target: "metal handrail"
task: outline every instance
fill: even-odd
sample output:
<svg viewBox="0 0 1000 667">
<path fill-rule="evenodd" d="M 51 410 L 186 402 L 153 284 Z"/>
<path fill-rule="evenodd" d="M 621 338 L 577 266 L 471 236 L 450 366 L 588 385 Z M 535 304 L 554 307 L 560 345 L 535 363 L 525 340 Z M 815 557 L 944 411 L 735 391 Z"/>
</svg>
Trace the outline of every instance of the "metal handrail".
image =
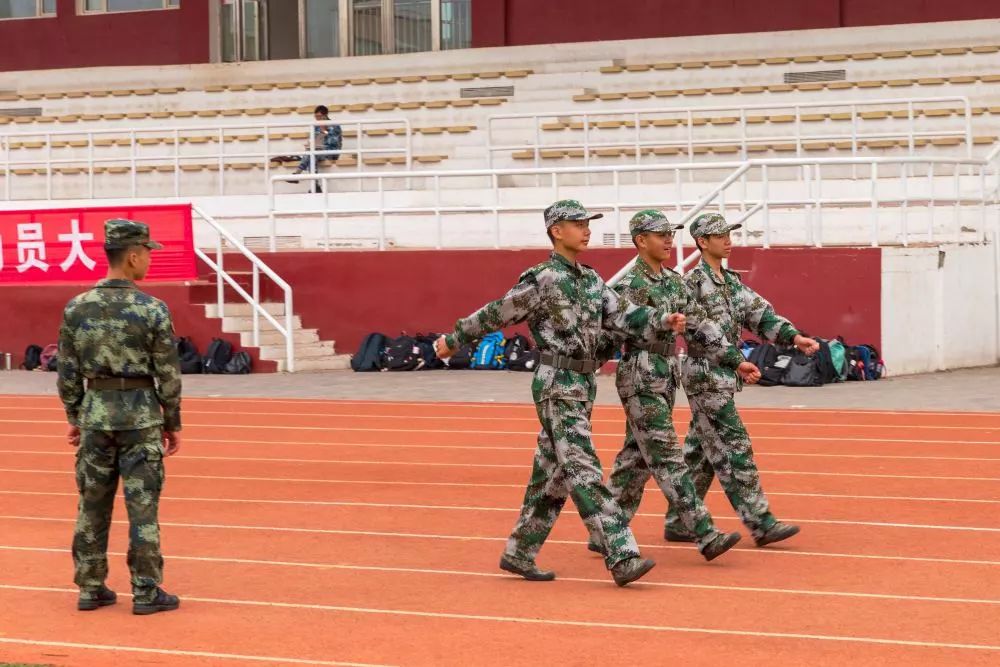
<svg viewBox="0 0 1000 667">
<path fill-rule="evenodd" d="M 216 232 L 215 261 L 199 248 L 195 248 L 196 256 L 204 262 L 216 275 L 217 299 L 218 314 L 220 318 L 225 317 L 225 288 L 227 284 L 248 303 L 252 306 L 253 327 L 252 332 L 253 347 L 260 347 L 260 316 L 264 317 L 285 339 L 286 357 L 286 371 L 294 372 L 293 294 L 291 286 L 219 223 L 197 206 L 192 206 L 192 211 L 196 214 Z M 250 261 L 252 268 L 252 294 L 247 293 L 224 268 L 223 239 Z M 260 291 L 260 277 L 262 273 L 269 278 L 284 292 L 284 325 L 280 324 L 261 304 Z"/>
<path fill-rule="evenodd" d="M 88 177 L 88 198 L 94 198 L 95 165 L 108 164 L 127 166 L 131 178 L 129 196 L 138 197 L 137 168 L 140 163 L 164 163 L 173 166 L 173 188 L 175 196 L 181 196 L 181 165 L 195 161 L 216 163 L 218 167 L 217 194 L 225 194 L 223 171 L 226 162 L 243 159 L 260 160 L 264 170 L 265 182 L 271 175 L 271 158 L 288 153 L 288 149 L 278 150 L 273 147 L 271 136 L 274 130 L 308 130 L 308 148 L 295 150 L 298 154 L 309 157 L 313 163 L 330 155 L 359 155 L 355 173 L 363 173 L 363 155 L 404 153 L 406 169 L 410 169 L 413 163 L 412 144 L 413 135 L 410 121 L 403 117 L 339 121 L 303 121 L 226 124 L 177 125 L 141 127 L 12 132 L 0 134 L 0 169 L 9 176 L 5 178 L 4 199 L 11 200 L 12 170 L 32 166 L 45 168 L 46 196 L 52 198 L 53 170 L 61 165 L 70 165 L 83 169 Z M 333 125 L 357 129 L 356 147 L 337 150 L 317 150 L 312 139 L 316 127 Z M 403 129 L 403 147 L 371 148 L 364 146 L 364 126 L 387 126 L 397 126 Z M 262 133 L 263 150 L 225 152 L 225 144 L 238 140 L 237 135 L 251 130 Z M 71 148 L 88 152 L 84 157 L 53 157 L 53 140 L 59 137 L 85 138 L 86 145 Z M 211 141 L 218 146 L 217 150 L 182 155 L 181 147 L 193 132 L 211 135 Z M 29 138 L 41 139 L 45 155 L 15 160 L 11 143 Z M 139 141 L 151 135 L 161 135 L 156 138 L 169 149 L 165 153 L 148 154 Z M 94 138 L 108 135 L 128 139 L 127 146 L 96 146 Z M 95 149 L 128 148 L 127 154 L 95 156 Z"/>
</svg>

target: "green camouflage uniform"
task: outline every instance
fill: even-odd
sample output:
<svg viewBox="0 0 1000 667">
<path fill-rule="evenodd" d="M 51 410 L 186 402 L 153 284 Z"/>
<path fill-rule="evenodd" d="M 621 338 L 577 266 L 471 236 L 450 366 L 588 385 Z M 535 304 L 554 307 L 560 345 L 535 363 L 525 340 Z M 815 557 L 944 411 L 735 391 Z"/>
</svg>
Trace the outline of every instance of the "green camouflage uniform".
<svg viewBox="0 0 1000 667">
<path fill-rule="evenodd" d="M 762 489 L 748 433 L 736 410 L 734 394 L 743 387 L 735 369 L 745 360 L 739 349 L 739 338 L 744 328 L 771 342 L 790 344 L 799 332 L 788 320 L 776 314 L 771 304 L 743 283 L 736 272 L 724 268 L 721 280 L 704 261 L 683 278 L 690 300 L 699 305 L 699 313 L 720 327 L 725 338 L 719 346 L 696 338 L 688 340 L 688 355 L 682 369 L 683 384 L 693 413 L 683 452 L 699 495 L 704 498 L 715 474 L 733 507 L 754 538 L 759 538 L 776 522 Z M 692 225 L 691 236 L 723 234 L 740 226 L 727 224 L 720 214 L 707 214 L 698 217 Z M 686 533 L 675 507 L 671 505 L 667 514 L 667 531 Z"/>
<path fill-rule="evenodd" d="M 672 416 L 679 371 L 676 357 L 628 346 L 618 364 L 616 384 L 627 417 L 624 447 L 616 457 L 608 486 L 629 521 L 638 510 L 647 480 L 652 476 L 672 505 L 679 509 L 679 518 L 687 532 L 697 536 L 699 548 L 703 549 L 720 535 L 696 490 L 675 431 Z M 688 299 L 680 275 L 667 268 L 656 274 L 641 257 L 614 288 L 623 299 L 670 313 L 687 311 Z M 662 213 L 650 210 L 637 213 L 630 222 L 631 234 L 674 232 L 684 226 L 670 224 Z M 675 336 L 671 330 L 658 333 L 657 342 L 673 345 Z M 617 348 L 621 341 L 617 340 L 611 344 Z"/>
<path fill-rule="evenodd" d="M 158 502 L 164 479 L 162 431 L 178 432 L 181 427 L 180 411 L 181 379 L 169 310 L 163 302 L 140 291 L 131 280 L 101 280 L 95 288 L 72 299 L 65 308 L 59 337 L 58 388 L 70 424 L 80 427 L 82 437 L 77 451 L 76 480 L 80 498 L 73 545 L 75 580 L 85 598 L 103 586 L 108 573 L 107 550 L 115 493 L 121 476 L 130 525 L 128 561 L 135 603 L 152 602 L 162 579 L 163 560 L 160 552 Z M 106 224 L 106 247 L 122 247 L 144 244 L 151 248 L 161 247 L 148 238 L 148 228 L 140 223 L 113 219 Z M 85 380 L 99 378 L 155 378 L 157 388 L 85 390 Z"/>
<path fill-rule="evenodd" d="M 520 515 L 505 548 L 506 559 L 531 566 L 554 523 L 569 493 L 589 530 L 607 546 L 605 558 L 608 568 L 640 554 L 627 519 L 604 484 L 601 465 L 592 444 L 590 419 L 596 392 L 596 375 L 542 364 L 536 368 L 531 389 L 541 427 L 533 467 Z M 524 272 L 515 286 L 504 296 L 456 323 L 455 331 L 446 338 L 452 350 L 486 334 L 526 320 L 540 350 L 583 360 L 595 360 L 602 331 L 613 329 L 638 340 L 655 340 L 665 313 L 629 303 L 606 286 L 596 271 L 586 265 L 574 264 L 554 251 L 548 260 Z M 546 209 L 546 226 L 562 220 L 585 220 L 594 218 L 576 201 L 561 201 Z"/>
</svg>

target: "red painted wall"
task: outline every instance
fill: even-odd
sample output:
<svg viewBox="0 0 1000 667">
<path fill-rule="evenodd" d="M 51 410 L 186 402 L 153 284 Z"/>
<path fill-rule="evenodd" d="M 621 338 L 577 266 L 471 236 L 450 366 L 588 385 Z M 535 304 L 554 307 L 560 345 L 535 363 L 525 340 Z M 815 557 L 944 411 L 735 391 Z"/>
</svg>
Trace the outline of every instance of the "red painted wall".
<svg viewBox="0 0 1000 667">
<path fill-rule="evenodd" d="M 180 9 L 100 14 L 77 14 L 76 0 L 57 0 L 57 15 L 53 18 L 44 18 L 0 21 L 0 71 L 10 71 L 101 66 L 158 65 L 205 63 L 209 61 L 209 0 L 182 0 Z"/>
<path fill-rule="evenodd" d="M 477 0 L 473 4 L 473 45 L 477 47 L 579 42 L 626 39 L 757 32 L 991 18 L 1000 18 L 1000 3 L 995 0 L 897 0 L 893 2 L 873 2 L 869 0 L 679 0 L 621 0 L 612 4 L 599 0 Z"/>
<path fill-rule="evenodd" d="M 88 289 L 88 285 L 62 285 L 58 286 L 0 286 L 0 320 L 6 324 L 0 327 L 0 352 L 13 354 L 15 368 L 22 362 L 25 348 L 30 344 L 46 345 L 57 342 L 63 308 L 72 297 Z M 235 351 L 241 349 L 239 334 L 222 334 L 220 320 L 209 320 L 205 318 L 203 307 L 197 304 L 213 300 L 214 287 L 173 284 L 141 284 L 140 289 L 164 301 L 170 307 L 176 335 L 190 337 L 201 353 L 205 352 L 213 337 L 220 337 L 231 342 Z M 273 372 L 276 368 L 274 361 L 260 361 L 256 350 L 247 350 L 253 359 L 255 372 Z"/>
<path fill-rule="evenodd" d="M 307 328 L 318 328 L 322 339 L 334 339 L 340 353 L 353 353 L 365 334 L 374 331 L 390 334 L 451 330 L 456 319 L 506 292 L 524 269 L 548 257 L 546 250 L 518 250 L 350 252 L 304 252 L 263 255 L 263 259 L 294 287 L 295 310 Z M 881 249 L 856 249 L 810 248 L 774 249 L 736 248 L 730 266 L 744 272 L 745 281 L 769 299 L 779 311 L 808 332 L 825 337 L 840 335 L 853 342 L 881 343 Z M 608 279 L 633 255 L 629 249 L 593 249 L 582 258 Z"/>
</svg>

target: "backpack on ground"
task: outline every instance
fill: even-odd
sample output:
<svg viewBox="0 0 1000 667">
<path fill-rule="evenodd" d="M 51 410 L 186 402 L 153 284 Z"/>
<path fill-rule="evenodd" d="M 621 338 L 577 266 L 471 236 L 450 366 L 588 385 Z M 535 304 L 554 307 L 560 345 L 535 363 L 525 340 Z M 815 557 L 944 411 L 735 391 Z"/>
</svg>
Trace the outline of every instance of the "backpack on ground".
<svg viewBox="0 0 1000 667">
<path fill-rule="evenodd" d="M 435 345 L 441 334 L 432 333 L 424 334 L 419 333 L 414 337 L 420 351 L 423 364 L 419 370 L 434 370 L 444 368 L 444 363 L 437 355 Z"/>
<path fill-rule="evenodd" d="M 837 382 L 845 381 L 847 378 L 848 368 L 846 352 L 846 348 L 842 338 L 839 337 L 836 339 L 828 341 L 832 363 L 837 375 Z"/>
<path fill-rule="evenodd" d="M 451 370 L 462 370 L 471 368 L 474 356 L 479 344 L 479 340 L 475 340 L 461 347 L 451 357 L 446 360 L 446 367 Z"/>
<path fill-rule="evenodd" d="M 58 344 L 50 344 L 45 347 L 40 356 L 40 366 L 42 370 L 52 372 L 57 371 L 58 348 Z"/>
<path fill-rule="evenodd" d="M 775 363 L 779 355 L 777 349 L 774 345 L 765 342 L 757 345 L 752 349 L 746 360 L 752 363 L 763 373 L 764 370 Z"/>
<path fill-rule="evenodd" d="M 387 341 L 386 336 L 380 333 L 373 332 L 365 336 L 360 345 L 357 352 L 351 359 L 351 368 L 356 372 L 375 372 L 381 370 L 382 366 L 382 357 Z"/>
<path fill-rule="evenodd" d="M 230 361 L 232 357 L 232 345 L 228 342 L 220 338 L 213 338 L 206 352 L 203 362 L 203 372 L 209 374 L 220 374 L 224 373 L 227 365 Z"/>
<path fill-rule="evenodd" d="M 818 352 L 811 357 L 798 351 L 792 357 L 782 380 L 783 384 L 787 386 L 802 387 L 822 386 L 823 382 L 822 360 Z"/>
<path fill-rule="evenodd" d="M 768 387 L 782 384 L 792 358 L 790 354 L 779 354 L 773 363 L 761 370 L 761 378 L 758 383 L 761 386 Z"/>
<path fill-rule="evenodd" d="M 181 372 L 183 374 L 201 374 L 203 371 L 203 360 L 196 347 L 189 337 L 179 337 L 176 342 L 177 349 Z"/>
<path fill-rule="evenodd" d="M 506 341 L 503 332 L 493 332 L 484 336 L 476 350 L 471 367 L 477 369 L 495 370 L 504 369 L 506 365 L 506 361 L 504 355 Z"/>
<path fill-rule="evenodd" d="M 531 344 L 528 338 L 520 334 L 516 334 L 506 342 L 504 349 L 504 357 L 506 361 L 507 369 L 520 371 L 531 370 L 537 365 L 537 360 L 528 369 L 525 365 L 531 361 L 531 355 L 529 354 L 532 350 Z"/>
<path fill-rule="evenodd" d="M 252 359 L 248 353 L 243 350 L 232 355 L 232 357 L 225 367 L 224 374 L 250 374 L 252 370 Z"/>
<path fill-rule="evenodd" d="M 744 359 L 749 361 L 750 357 L 755 349 L 760 346 L 760 343 L 756 341 L 747 339 L 743 341 L 740 347 L 740 350 L 743 355 Z"/>
<path fill-rule="evenodd" d="M 384 369 L 390 371 L 410 371 L 419 369 L 424 363 L 420 347 L 412 336 L 403 335 L 390 341 L 386 344 L 384 356 Z"/>
<path fill-rule="evenodd" d="M 25 351 L 23 364 L 21 364 L 21 368 L 25 370 L 34 370 L 41 366 L 41 357 L 43 350 L 41 346 L 32 344 L 28 346 Z"/>
<path fill-rule="evenodd" d="M 508 362 L 507 369 L 512 371 L 533 372 L 538 366 L 540 362 L 540 351 L 536 348 L 532 348 L 518 355 L 517 359 Z"/>
<path fill-rule="evenodd" d="M 817 366 L 822 384 L 827 384 L 839 381 L 837 369 L 833 361 L 831 348 L 829 341 L 821 338 L 816 338 L 820 348 L 814 355 L 817 362 Z"/>
<path fill-rule="evenodd" d="M 870 363 L 866 365 L 866 379 L 871 380 L 877 380 L 882 378 L 885 374 L 885 366 L 879 352 L 875 346 L 868 344 L 864 344 L 859 347 L 865 348 L 869 351 Z"/>
<path fill-rule="evenodd" d="M 866 344 L 847 347 L 847 354 L 849 367 L 848 372 L 848 380 L 863 381 L 880 379 L 884 372 L 884 364 L 880 358 L 876 347 Z"/>
</svg>

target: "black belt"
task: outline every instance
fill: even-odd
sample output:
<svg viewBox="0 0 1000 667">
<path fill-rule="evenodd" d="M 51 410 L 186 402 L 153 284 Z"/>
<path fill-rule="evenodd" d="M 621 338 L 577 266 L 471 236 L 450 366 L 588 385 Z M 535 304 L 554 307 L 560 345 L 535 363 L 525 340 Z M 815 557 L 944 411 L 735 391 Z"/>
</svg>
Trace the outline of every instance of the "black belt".
<svg viewBox="0 0 1000 667">
<path fill-rule="evenodd" d="M 155 388 L 155 384 L 153 378 L 149 377 L 136 377 L 132 378 L 118 377 L 113 378 L 98 378 L 88 379 L 87 384 L 87 390 L 117 390 L 122 391 L 136 389 Z"/>
<path fill-rule="evenodd" d="M 549 366 L 560 369 L 565 369 L 583 373 L 594 373 L 598 368 L 598 362 L 593 359 L 577 359 L 564 355 L 560 355 L 550 352 L 542 352 L 540 355 L 540 363 Z"/>
<path fill-rule="evenodd" d="M 676 344 L 673 342 L 663 342 L 645 346 L 637 346 L 629 344 L 626 344 L 625 349 L 626 353 L 638 350 L 645 350 L 665 357 L 674 356 L 676 349 Z"/>
</svg>

